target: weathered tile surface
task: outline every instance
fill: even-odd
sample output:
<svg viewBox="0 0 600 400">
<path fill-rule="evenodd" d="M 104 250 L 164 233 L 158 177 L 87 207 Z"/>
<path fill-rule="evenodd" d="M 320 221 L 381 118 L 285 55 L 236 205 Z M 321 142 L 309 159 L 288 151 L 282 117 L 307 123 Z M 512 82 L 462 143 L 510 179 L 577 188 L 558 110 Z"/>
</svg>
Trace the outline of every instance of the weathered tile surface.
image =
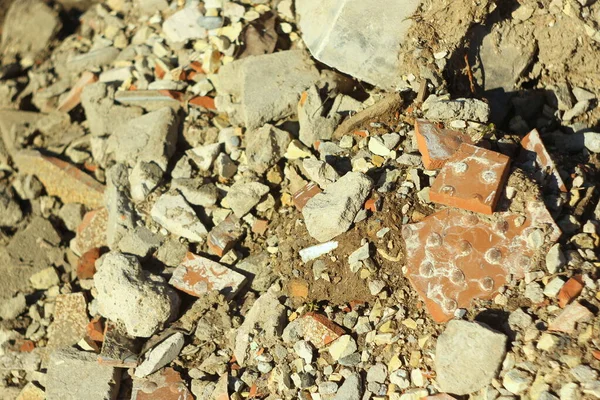
<svg viewBox="0 0 600 400">
<path fill-rule="evenodd" d="M 48 347 L 50 349 L 55 349 L 73 346 L 86 336 L 86 328 L 89 321 L 87 314 L 87 303 L 83 293 L 73 293 L 71 294 L 64 294 L 57 296 L 55 303 L 54 314 L 54 322 L 50 325 Z"/>
<path fill-rule="evenodd" d="M 551 321 L 548 327 L 548 330 L 561 332 L 569 334 L 574 333 L 577 322 L 582 322 L 590 320 L 594 316 L 592 312 L 578 302 L 574 302 L 565 307 L 559 315 L 555 319 Z"/>
<path fill-rule="evenodd" d="M 107 246 L 107 237 L 106 233 L 108 221 L 108 211 L 105 207 L 99 209 L 90 211 L 84 215 L 83 219 L 76 231 L 76 236 L 71 243 L 70 247 L 76 254 L 81 255 L 92 249 Z"/>
<path fill-rule="evenodd" d="M 417 141 L 418 148 L 422 156 L 423 165 L 427 169 L 440 169 L 445 163 L 458 149 L 462 143 L 472 144 L 472 140 L 467 134 L 457 131 L 440 128 L 437 124 L 423 119 L 417 119 L 415 125 L 415 134 Z"/>
<path fill-rule="evenodd" d="M 66 97 L 62 100 L 58 106 L 58 111 L 64 112 L 68 112 L 75 108 L 80 103 L 81 99 L 81 94 L 84 87 L 90 84 L 98 81 L 98 76 L 91 72 L 87 71 L 82 74 L 80 78 L 69 92 Z"/>
<path fill-rule="evenodd" d="M 301 321 L 302 331 L 306 340 L 310 341 L 316 348 L 322 348 L 337 339 L 345 333 L 343 329 L 332 321 L 330 320 L 324 315 L 312 312 L 304 314 Z"/>
<path fill-rule="evenodd" d="M 301 211 L 309 200 L 317 194 L 323 192 L 316 183 L 310 182 L 305 186 L 293 195 L 293 202 L 299 211 Z"/>
<path fill-rule="evenodd" d="M 538 131 L 534 129 L 522 139 L 521 144 L 525 151 L 524 158 L 531 156 L 534 158 L 540 170 L 543 183 L 548 183 L 553 188 L 564 192 L 568 191 L 561 177 L 556 168 L 555 164 L 542 141 Z"/>
<path fill-rule="evenodd" d="M 131 400 L 192 400 L 194 398 L 188 389 L 184 381 L 178 372 L 171 368 L 165 368 L 151 375 L 144 379 L 135 379 L 132 391 Z"/>
<path fill-rule="evenodd" d="M 486 214 L 492 214 L 499 199 L 509 171 L 509 158 L 505 155 L 468 144 L 463 143 L 453 156 L 449 158 L 432 185 L 430 192 L 431 201 L 446 205 Z"/>
<path fill-rule="evenodd" d="M 207 244 L 212 252 L 220 257 L 221 257 L 231 249 L 237 242 L 240 239 L 244 232 L 242 228 L 240 220 L 232 214 L 231 214 L 211 230 L 207 238 Z"/>
</svg>

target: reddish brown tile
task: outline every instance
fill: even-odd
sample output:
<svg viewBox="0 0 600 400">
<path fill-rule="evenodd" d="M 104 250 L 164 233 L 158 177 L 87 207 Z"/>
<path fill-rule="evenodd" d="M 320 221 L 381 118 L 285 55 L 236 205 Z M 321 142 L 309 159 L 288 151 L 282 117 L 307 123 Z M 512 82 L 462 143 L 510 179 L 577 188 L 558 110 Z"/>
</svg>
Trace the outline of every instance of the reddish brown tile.
<svg viewBox="0 0 600 400">
<path fill-rule="evenodd" d="M 563 308 L 568 304 L 574 300 L 583 291 L 584 285 L 581 275 L 576 275 L 571 278 L 564 284 L 559 292 L 558 297 L 559 306 Z"/>
<path fill-rule="evenodd" d="M 463 143 L 458 149 L 454 155 L 449 158 L 441 170 L 431 187 L 430 194 L 431 201 L 442 204 L 490 215 L 492 214 L 499 199 L 509 171 L 509 158 L 501 154 L 468 144 Z"/>
<path fill-rule="evenodd" d="M 415 125 L 415 134 L 419 150 L 422 155 L 423 164 L 426 169 L 440 169 L 457 150 L 462 143 L 472 144 L 472 140 L 468 135 L 458 131 L 444 129 L 432 122 L 421 119 L 417 119 Z"/>
<path fill-rule="evenodd" d="M 227 217 L 210 231 L 207 240 L 207 244 L 212 253 L 221 257 L 231 249 L 241 238 L 244 232 L 239 218 L 232 214 Z"/>
<path fill-rule="evenodd" d="M 97 82 L 98 78 L 94 73 L 87 71 L 82 74 L 80 78 L 67 95 L 60 103 L 57 109 L 62 112 L 68 112 L 75 108 L 76 106 L 80 104 L 81 93 L 82 93 L 84 87 L 95 82 Z"/>
<path fill-rule="evenodd" d="M 81 257 L 78 262 L 76 273 L 79 279 L 89 279 L 93 277 L 96 271 L 95 264 L 96 260 L 100 257 L 100 249 L 96 247 L 85 252 Z"/>
<path fill-rule="evenodd" d="M 89 323 L 86 328 L 86 333 L 89 338 L 94 341 L 99 342 L 104 342 L 104 328 L 102 323 L 99 317 L 94 317 Z"/>
<path fill-rule="evenodd" d="M 189 100 L 189 104 L 193 106 L 204 108 L 208 110 L 216 110 L 216 108 L 214 98 L 206 96 L 198 96 Z"/>
<path fill-rule="evenodd" d="M 317 194 L 322 192 L 318 185 L 314 182 L 310 182 L 304 187 L 293 195 L 293 202 L 299 211 L 301 211 L 308 201 Z"/>
<path fill-rule="evenodd" d="M 324 315 L 312 312 L 309 312 L 302 316 L 300 322 L 302 331 L 305 338 L 318 348 L 322 348 L 337 339 L 345 333 L 343 329 L 332 321 L 330 320 Z"/>
</svg>

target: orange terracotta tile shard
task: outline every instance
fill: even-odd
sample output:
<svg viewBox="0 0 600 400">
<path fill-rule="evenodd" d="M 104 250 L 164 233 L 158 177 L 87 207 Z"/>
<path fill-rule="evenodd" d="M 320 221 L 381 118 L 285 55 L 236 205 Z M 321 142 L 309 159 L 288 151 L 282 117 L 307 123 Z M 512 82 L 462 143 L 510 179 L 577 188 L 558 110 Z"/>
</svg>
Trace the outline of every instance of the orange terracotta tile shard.
<svg viewBox="0 0 600 400">
<path fill-rule="evenodd" d="M 345 334 L 344 330 L 339 326 L 330 320 L 324 315 L 312 312 L 310 312 L 303 315 L 299 321 L 301 325 L 301 330 L 305 338 L 318 348 L 323 348 L 341 336 Z"/>
<path fill-rule="evenodd" d="M 574 332 L 577 323 L 587 321 L 593 318 L 593 313 L 578 302 L 575 302 L 568 305 L 548 326 L 548 330 L 552 331 L 561 332 L 569 334 Z"/>
<path fill-rule="evenodd" d="M 446 162 L 458 149 L 462 143 L 472 144 L 472 140 L 467 134 L 457 131 L 445 129 L 432 122 L 418 118 L 415 123 L 415 135 L 417 142 L 418 148 L 422 156 L 423 164 L 426 169 L 440 169 Z"/>
<path fill-rule="evenodd" d="M 81 257 L 78 262 L 76 273 L 79 279 L 89 279 L 93 277 L 96 271 L 95 264 L 96 260 L 100 257 L 100 249 L 96 247 L 85 252 Z"/>
<path fill-rule="evenodd" d="M 431 187 L 430 194 L 431 201 L 442 204 L 490 215 L 492 214 L 499 199 L 509 171 L 509 158 L 504 155 L 472 145 L 463 143 L 452 157 L 447 160 Z"/>
<path fill-rule="evenodd" d="M 231 249 L 242 237 L 244 232 L 239 219 L 232 214 L 227 217 L 210 231 L 207 238 L 207 244 L 212 253 L 221 257 Z"/>
<path fill-rule="evenodd" d="M 216 110 L 215 102 L 213 98 L 206 96 L 198 96 L 189 100 L 189 104 L 195 106 L 205 108 L 209 110 Z"/>
<path fill-rule="evenodd" d="M 584 285 L 581 275 L 576 275 L 571 278 L 564 284 L 559 292 L 558 297 L 559 306 L 563 308 L 576 298 L 583 291 Z"/>
<path fill-rule="evenodd" d="M 76 231 L 75 239 L 72 240 L 70 246 L 74 253 L 81 256 L 91 249 L 107 246 L 107 238 L 106 234 L 108 219 L 108 212 L 106 208 L 102 208 L 96 210 L 90 211 L 85 214 L 83 219 Z"/>
<path fill-rule="evenodd" d="M 36 151 L 30 150 L 27 150 L 16 153 L 13 159 L 17 165 L 20 173 L 36 175 L 44 186 L 48 194 L 59 197 L 63 203 L 80 203 L 85 205 L 90 208 L 97 208 L 103 206 L 104 202 L 104 186 L 93 178 L 70 164 L 57 158 L 44 155 Z"/>
<path fill-rule="evenodd" d="M 264 235 L 267 230 L 269 225 L 269 221 L 260 219 L 257 219 L 253 222 L 252 227 L 252 232 L 258 235 Z"/>
<path fill-rule="evenodd" d="M 131 400 L 193 400 L 194 398 L 188 389 L 185 382 L 177 371 L 171 368 L 165 368 L 143 379 L 134 379 L 131 397 Z"/>
<path fill-rule="evenodd" d="M 521 144 L 524 150 L 521 154 L 521 158 L 524 160 L 534 159 L 539 168 L 540 175 L 540 181 L 544 184 L 550 185 L 554 189 L 564 192 L 568 191 L 559 173 L 558 172 L 555 164 L 543 143 L 538 131 L 534 129 L 522 139 Z"/>
<path fill-rule="evenodd" d="M 323 192 L 316 183 L 310 182 L 297 192 L 293 196 L 293 202 L 299 211 L 301 211 L 309 200 L 317 194 Z"/>
<path fill-rule="evenodd" d="M 169 283 L 178 289 L 194 296 L 199 297 L 213 290 L 216 290 L 223 294 L 228 299 L 233 298 L 245 282 L 245 277 L 239 273 L 207 258 L 188 252 L 181 264 L 174 271 Z"/>
<path fill-rule="evenodd" d="M 87 71 L 82 74 L 80 78 L 77 82 L 69 92 L 58 105 L 57 110 L 63 112 L 68 112 L 75 108 L 76 106 L 80 104 L 81 94 L 84 87 L 88 85 L 98 81 L 98 76 L 91 72 Z"/>
<path fill-rule="evenodd" d="M 520 278 L 530 269 L 533 257 L 541 250 L 530 247 L 528 239 L 531 234 L 544 228 L 549 232 L 545 240 L 552 242 L 558 239 L 560 232 L 542 202 L 529 203 L 524 223 L 516 214 L 505 212 L 492 219 L 456 209 L 446 209 L 430 216 L 417 223 L 403 226 L 402 233 L 405 243 L 409 281 L 423 300 L 433 319 L 437 322 L 445 322 L 451 319 L 458 308 L 468 308 L 474 299 L 492 299 L 500 287 L 506 283 L 510 275 Z"/>
<path fill-rule="evenodd" d="M 102 323 L 99 317 L 95 317 L 87 324 L 86 331 L 87 335 L 90 339 L 94 341 L 101 342 L 104 340 L 104 328 Z"/>
</svg>

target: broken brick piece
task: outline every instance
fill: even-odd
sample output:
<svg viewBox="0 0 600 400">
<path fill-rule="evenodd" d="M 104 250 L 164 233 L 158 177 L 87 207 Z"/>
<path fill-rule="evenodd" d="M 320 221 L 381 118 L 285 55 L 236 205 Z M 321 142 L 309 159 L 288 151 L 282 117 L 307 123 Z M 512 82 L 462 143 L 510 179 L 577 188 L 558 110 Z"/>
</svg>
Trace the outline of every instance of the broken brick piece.
<svg viewBox="0 0 600 400">
<path fill-rule="evenodd" d="M 80 104 L 81 98 L 81 94 L 85 86 L 93 83 L 98 81 L 97 75 L 91 72 L 87 71 L 82 74 L 80 78 L 69 92 L 66 97 L 62 100 L 58 106 L 58 111 L 64 112 L 68 112 L 75 108 L 76 106 Z"/>
<path fill-rule="evenodd" d="M 128 335 L 125 328 L 122 324 L 117 323 L 107 320 L 105 324 L 104 335 L 104 339 L 100 353 L 97 358 L 98 363 L 104 365 L 120 368 L 134 368 L 138 366 L 139 362 L 139 354 L 141 347 L 140 341 L 137 339 Z"/>
<path fill-rule="evenodd" d="M 264 235 L 268 228 L 269 222 L 270 221 L 259 219 L 257 219 L 253 222 L 252 227 L 252 232 L 258 235 Z"/>
<path fill-rule="evenodd" d="M 241 238 L 244 232 L 239 218 L 235 217 L 235 214 L 231 214 L 210 231 L 207 238 L 207 244 L 211 252 L 221 257 L 231 249 Z"/>
<path fill-rule="evenodd" d="M 499 199 L 509 171 L 509 165 L 510 159 L 505 155 L 468 144 L 463 143 L 452 157 L 447 160 L 431 187 L 429 196 L 431 201 L 442 204 L 490 215 L 492 214 Z"/>
<path fill-rule="evenodd" d="M 568 305 L 548 326 L 548 330 L 557 332 L 561 332 L 569 334 L 574 332 L 577 323 L 587 321 L 593 317 L 593 313 L 578 302 L 575 302 Z"/>
<path fill-rule="evenodd" d="M 16 348 L 17 346 L 19 352 L 23 352 L 30 353 L 36 348 L 36 346 L 34 342 L 30 340 L 17 340 L 16 343 Z"/>
<path fill-rule="evenodd" d="M 188 389 L 184 381 L 178 372 L 171 368 L 165 368 L 143 379 L 134 379 L 132 391 L 131 400 L 192 400 L 194 398 Z"/>
<path fill-rule="evenodd" d="M 96 271 L 95 264 L 96 260 L 100 257 L 100 249 L 96 247 L 85 252 L 78 261 L 76 273 L 79 279 L 91 279 Z"/>
<path fill-rule="evenodd" d="M 81 255 L 92 249 L 107 246 L 107 238 L 106 234 L 108 221 L 108 212 L 106 208 L 101 208 L 99 209 L 90 211 L 85 214 L 79 226 L 77 227 L 75 239 L 72 241 L 70 246 L 74 253 Z"/>
<path fill-rule="evenodd" d="M 559 306 L 563 308 L 576 298 L 583 291 L 584 285 L 581 275 L 576 275 L 571 278 L 563 285 L 558 294 L 558 298 Z"/>
<path fill-rule="evenodd" d="M 474 299 L 491 299 L 511 275 L 521 279 L 529 269 L 534 258 L 542 249 L 531 248 L 528 238 L 533 233 L 541 233 L 543 228 L 549 230 L 545 241 L 552 242 L 558 239 L 560 232 L 542 202 L 532 202 L 527 206 L 525 222 L 521 221 L 515 213 L 502 213 L 494 220 L 471 213 L 455 209 L 446 209 L 425 218 L 420 222 L 402 226 L 402 233 L 405 243 L 408 270 L 407 277 L 425 304 L 435 322 L 445 322 L 453 318 L 455 310 L 459 308 L 468 308 Z"/>
<path fill-rule="evenodd" d="M 541 180 L 544 185 L 547 183 L 553 188 L 567 193 L 567 189 L 559 173 L 558 172 L 555 164 L 543 143 L 537 130 L 534 129 L 522 139 L 521 144 L 525 151 L 521 153 L 524 159 L 531 157 L 536 161 L 536 163 L 539 167 L 541 175 Z"/>
<path fill-rule="evenodd" d="M 324 315 L 312 312 L 308 312 L 300 319 L 301 329 L 305 338 L 318 348 L 323 348 L 341 336 L 345 334 L 344 330 Z"/>
<path fill-rule="evenodd" d="M 301 189 L 295 193 L 294 192 L 293 198 L 293 202 L 299 211 L 301 211 L 309 200 L 317 194 L 323 192 L 316 183 L 310 182 Z"/>
<path fill-rule="evenodd" d="M 177 267 L 173 273 L 169 283 L 178 289 L 194 296 L 199 297 L 211 291 L 216 290 L 223 294 L 228 299 L 233 298 L 242 286 L 245 281 L 245 276 L 207 258 L 188 252 L 181 264 Z"/>
<path fill-rule="evenodd" d="M 79 203 L 91 208 L 97 208 L 103 206 L 104 202 L 104 186 L 93 178 L 72 165 L 66 162 L 54 157 L 43 155 L 37 151 L 31 150 L 25 150 L 17 153 L 13 158 L 18 168 L 20 173 L 36 175 L 42 183 L 49 195 L 59 197 L 63 203 Z"/>
<path fill-rule="evenodd" d="M 90 321 L 86 327 L 86 333 L 89 338 L 94 341 L 99 342 L 104 342 L 104 330 L 103 325 L 99 317 L 95 317 Z"/>
<path fill-rule="evenodd" d="M 87 303 L 83 293 L 73 293 L 71 294 L 61 294 L 56 297 L 54 312 L 54 320 L 49 329 L 49 338 L 47 347 L 52 350 L 61 348 L 70 347 L 76 344 L 86 336 L 86 328 L 89 321 L 87 314 Z"/>
<path fill-rule="evenodd" d="M 198 107 L 204 108 L 208 110 L 216 110 L 215 102 L 214 98 L 206 96 L 198 96 L 189 100 L 189 104 Z"/>
<path fill-rule="evenodd" d="M 471 138 L 466 134 L 459 131 L 444 129 L 432 122 L 418 118 L 415 123 L 415 134 L 418 148 L 422 156 L 423 165 L 427 169 L 441 169 L 446 162 L 458 149 L 462 143 L 472 144 Z"/>
</svg>

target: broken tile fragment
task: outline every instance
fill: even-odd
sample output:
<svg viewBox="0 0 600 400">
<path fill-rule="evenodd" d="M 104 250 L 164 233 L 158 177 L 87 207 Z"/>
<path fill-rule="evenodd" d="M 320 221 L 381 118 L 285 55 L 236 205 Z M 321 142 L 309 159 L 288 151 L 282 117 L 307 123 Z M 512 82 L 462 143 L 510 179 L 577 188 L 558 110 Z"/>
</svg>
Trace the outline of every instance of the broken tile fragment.
<svg viewBox="0 0 600 400">
<path fill-rule="evenodd" d="M 541 232 L 541 227 L 549 227 L 549 233 L 545 240 L 552 242 L 558 239 L 560 232 L 542 202 L 530 202 L 527 207 L 525 222 L 521 224 L 517 215 L 508 212 L 499 214 L 497 220 L 493 221 L 475 214 L 454 209 L 446 209 L 430 216 L 417 223 L 403 226 L 402 233 L 406 246 L 407 263 L 409 280 L 420 296 L 424 300 L 428 310 L 436 322 L 445 322 L 452 318 L 457 308 L 468 308 L 473 299 L 490 299 L 507 280 L 510 274 L 521 279 L 531 266 L 534 257 L 541 249 L 530 247 L 528 239 L 532 232 Z"/>
<path fill-rule="evenodd" d="M 81 256 L 92 249 L 107 246 L 107 238 L 106 234 L 108 221 L 108 211 L 105 207 L 99 209 L 90 211 L 85 214 L 82 221 L 76 230 L 76 237 L 71 241 L 70 246 L 74 253 Z"/>
<path fill-rule="evenodd" d="M 558 298 L 559 306 L 563 308 L 576 298 L 582 291 L 584 287 L 584 283 L 581 275 L 576 275 L 571 278 L 563 285 L 558 294 Z"/>
<path fill-rule="evenodd" d="M 84 87 L 90 84 L 98 81 L 97 75 L 91 72 L 87 71 L 82 74 L 80 78 L 71 89 L 67 95 L 63 98 L 57 107 L 58 111 L 64 112 L 68 112 L 75 108 L 81 101 L 81 94 Z"/>
<path fill-rule="evenodd" d="M 76 274 L 79 279 L 91 279 L 96 271 L 95 266 L 96 261 L 100 256 L 100 249 L 96 247 L 85 252 L 80 258 L 78 262 L 77 267 Z"/>
<path fill-rule="evenodd" d="M 440 169 L 445 163 L 458 149 L 462 143 L 472 144 L 472 140 L 467 134 L 457 131 L 440 128 L 437 124 L 423 119 L 417 119 L 415 123 L 415 135 L 417 142 L 418 148 L 422 156 L 423 165 L 427 169 Z"/>
<path fill-rule="evenodd" d="M 86 328 L 89 322 L 87 314 L 87 303 L 83 293 L 73 293 L 71 294 L 64 294 L 58 295 L 55 302 L 54 315 L 54 320 L 49 329 L 49 338 L 47 347 L 51 350 L 73 346 L 86 336 Z"/>
<path fill-rule="evenodd" d="M 323 192 L 315 182 L 310 182 L 301 189 L 298 192 L 294 193 L 292 201 L 298 210 L 301 211 L 309 200 L 317 194 Z"/>
<path fill-rule="evenodd" d="M 308 312 L 300 319 L 301 328 L 304 338 L 312 343 L 316 347 L 319 349 L 326 346 L 341 336 L 345 333 L 343 329 L 332 321 L 328 319 L 325 315 L 312 312 Z"/>
<path fill-rule="evenodd" d="M 454 155 L 449 158 L 439 173 L 431 187 L 430 194 L 431 201 L 442 204 L 491 215 L 494 210 L 499 199 L 509 171 L 509 158 L 505 155 L 468 144 L 462 143 Z"/>
<path fill-rule="evenodd" d="M 220 257 L 221 257 L 231 249 L 241 238 L 244 232 L 242 228 L 240 220 L 232 214 L 231 214 L 211 230 L 207 238 L 207 244 L 212 252 Z"/>
<path fill-rule="evenodd" d="M 93 400 L 107 400 L 116 398 L 120 383 L 121 371 L 115 368 L 97 363 L 96 354 L 77 350 L 73 348 L 67 348 L 53 352 L 50 358 L 47 375 L 46 395 L 48 400 L 78 400 L 82 399 Z"/>
<path fill-rule="evenodd" d="M 131 400 L 192 400 L 194 398 L 188 389 L 184 381 L 178 372 L 171 368 L 165 368 L 143 379 L 134 379 Z"/>
<path fill-rule="evenodd" d="M 100 342 L 104 342 L 104 326 L 99 317 L 97 316 L 90 321 L 86 327 L 86 331 L 87 337 L 94 341 Z"/>
<path fill-rule="evenodd" d="M 548 327 L 548 330 L 561 332 L 569 334 L 574 332 L 577 323 L 587 321 L 593 318 L 593 313 L 577 301 L 566 306 L 562 311 L 555 319 L 551 321 Z"/>
<path fill-rule="evenodd" d="M 174 271 L 169 283 L 178 289 L 197 297 L 201 297 L 204 294 L 213 290 L 217 290 L 229 299 L 233 298 L 241 287 L 245 280 L 244 276 L 218 263 L 201 256 L 188 252 L 185 258 L 179 266 Z"/>
<path fill-rule="evenodd" d="M 36 175 L 43 184 L 48 194 L 59 197 L 63 203 L 78 203 L 83 204 L 90 208 L 96 208 L 101 207 L 104 203 L 103 196 L 104 190 L 104 186 L 93 178 L 70 164 L 57 158 L 43 155 L 37 151 L 27 150 L 16 153 L 14 159 L 20 173 Z"/>
<path fill-rule="evenodd" d="M 137 339 L 128 335 L 123 325 L 106 320 L 102 346 L 100 353 L 97 358 L 99 364 L 120 368 L 134 368 L 138 366 L 138 361 L 141 344 Z"/>
<path fill-rule="evenodd" d="M 522 153 L 522 158 L 526 160 L 533 159 L 539 167 L 542 186 L 548 185 L 554 189 L 559 191 L 566 192 L 567 189 L 559 173 L 558 172 L 555 164 L 542 141 L 538 131 L 534 129 L 522 139 L 521 144 L 524 150 Z"/>
</svg>

